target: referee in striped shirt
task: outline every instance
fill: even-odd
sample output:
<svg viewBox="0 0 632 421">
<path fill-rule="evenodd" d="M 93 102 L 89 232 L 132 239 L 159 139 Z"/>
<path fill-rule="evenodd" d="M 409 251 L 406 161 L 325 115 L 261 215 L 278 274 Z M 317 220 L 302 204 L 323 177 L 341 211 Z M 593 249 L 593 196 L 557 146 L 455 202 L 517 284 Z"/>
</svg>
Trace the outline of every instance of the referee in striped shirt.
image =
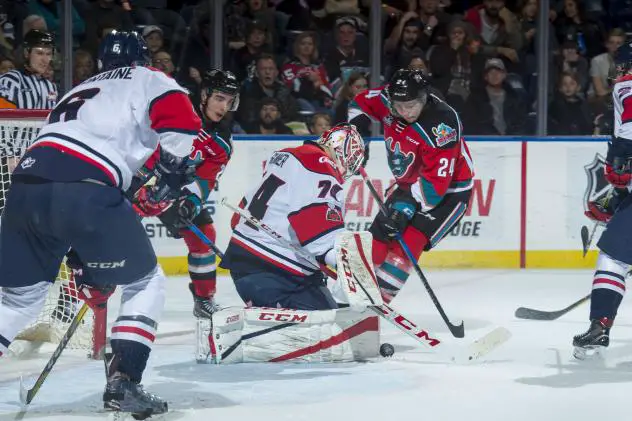
<svg viewBox="0 0 632 421">
<path fill-rule="evenodd" d="M 50 33 L 37 30 L 31 30 L 24 37 L 24 56 L 25 64 L 22 70 L 12 70 L 0 76 L 0 109 L 51 109 L 56 105 L 58 93 L 56 85 L 44 77 L 52 61 L 54 48 L 54 40 Z"/>
</svg>

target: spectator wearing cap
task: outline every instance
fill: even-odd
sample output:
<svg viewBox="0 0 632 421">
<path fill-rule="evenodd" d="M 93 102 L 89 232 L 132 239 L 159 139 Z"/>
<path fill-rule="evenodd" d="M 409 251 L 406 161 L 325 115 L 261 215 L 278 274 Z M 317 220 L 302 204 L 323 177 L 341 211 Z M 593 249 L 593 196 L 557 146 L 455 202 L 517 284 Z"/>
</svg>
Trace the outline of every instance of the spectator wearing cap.
<svg viewBox="0 0 632 421">
<path fill-rule="evenodd" d="M 41 16 L 45 19 L 48 29 L 53 33 L 61 33 L 60 30 L 61 20 L 63 17 L 63 3 L 55 0 L 29 0 L 29 13 Z M 71 27 L 74 40 L 78 43 L 79 38 L 83 36 L 85 32 L 85 24 L 74 6 L 72 6 L 72 23 Z"/>
<path fill-rule="evenodd" d="M 151 54 L 153 55 L 156 52 L 164 48 L 164 43 L 163 30 L 159 26 L 155 25 L 149 25 L 144 27 L 142 32 L 142 36 L 146 42 Z"/>
<path fill-rule="evenodd" d="M 241 48 L 232 53 L 231 64 L 229 67 L 239 80 L 244 80 L 250 76 L 254 61 L 264 52 L 269 52 L 270 48 L 266 41 L 267 37 L 267 30 L 265 25 L 259 21 L 250 21 L 247 26 L 246 44 Z"/>
<path fill-rule="evenodd" d="M 580 87 L 579 93 L 584 96 L 590 84 L 589 68 L 589 64 L 586 58 L 580 55 L 577 42 L 572 35 L 562 43 L 560 49 L 560 54 L 554 58 L 554 64 L 550 79 L 551 79 L 551 93 L 557 89 L 557 83 L 561 78 L 563 73 L 569 73 L 574 75 Z"/>
<path fill-rule="evenodd" d="M 484 60 L 479 53 L 472 54 L 469 48 L 471 40 L 471 26 L 464 21 L 456 20 L 451 23 L 448 28 L 449 43 L 435 46 L 429 55 L 429 65 L 432 76 L 433 86 L 438 89 L 451 105 L 460 110 L 469 96 L 472 86 L 482 79 Z"/>
<path fill-rule="evenodd" d="M 498 58 L 489 58 L 485 64 L 484 75 L 485 87 L 473 89 L 465 105 L 464 113 L 464 125 L 467 134 L 478 135 L 519 135 L 526 134 L 527 107 L 525 102 L 513 91 L 504 84 L 507 75 L 506 68 L 502 60 Z"/>
<path fill-rule="evenodd" d="M 427 51 L 431 45 L 436 45 L 447 41 L 447 26 L 452 19 L 450 15 L 441 10 L 439 0 L 419 0 L 418 16 L 418 20 L 421 24 L 422 28 L 419 39 L 418 45 L 422 50 Z"/>
<path fill-rule="evenodd" d="M 328 111 L 333 103 L 333 95 L 325 67 L 320 60 L 316 40 L 315 34 L 311 32 L 303 32 L 295 38 L 293 46 L 293 58 L 287 63 L 282 66 L 281 70 L 282 78 L 294 96 L 298 101 L 302 110 L 314 112 L 323 112 Z"/>
<path fill-rule="evenodd" d="M 506 8 L 504 0 L 484 0 L 482 5 L 475 6 L 467 11 L 465 15 L 465 20 L 473 26 L 474 33 L 480 36 L 481 42 L 480 51 L 484 56 L 491 57 L 500 57 L 508 64 L 512 64 L 512 70 L 519 70 L 520 53 L 523 43 L 523 39 L 520 30 L 520 26 L 515 15 Z"/>
<path fill-rule="evenodd" d="M 82 48 L 90 52 L 95 56 L 97 55 L 99 42 L 102 36 L 103 28 L 107 27 L 126 31 L 133 30 L 134 24 L 130 12 L 125 10 L 114 0 L 98 0 L 91 3 L 84 14 L 86 23 L 86 35 Z"/>
<path fill-rule="evenodd" d="M 275 98 L 265 97 L 258 102 L 257 119 L 249 124 L 242 125 L 247 133 L 252 134 L 278 135 L 293 134 L 292 130 L 282 122 L 282 117 L 280 104 Z"/>
<path fill-rule="evenodd" d="M 345 17 L 337 20 L 334 32 L 335 36 L 335 46 L 325 58 L 325 65 L 329 79 L 335 86 L 341 83 L 342 68 L 368 68 L 369 64 L 368 50 L 361 48 L 357 45 L 357 35 L 358 27 L 355 18 Z"/>
<path fill-rule="evenodd" d="M 280 108 L 281 115 L 284 121 L 292 121 L 298 118 L 299 111 L 299 107 L 296 100 L 292 95 L 290 90 L 279 78 L 279 72 L 275 59 L 271 54 L 263 53 L 257 59 L 255 65 L 255 73 L 253 78 L 244 82 L 242 90 L 240 94 L 240 106 L 237 112 L 237 121 L 244 127 L 251 126 L 257 123 L 258 117 L 257 103 L 266 98 L 273 98 L 277 100 Z"/>
<path fill-rule="evenodd" d="M 612 77 L 615 73 L 614 55 L 616 51 L 626 41 L 626 34 L 621 28 L 614 28 L 608 35 L 605 45 L 607 51 L 592 58 L 590 65 L 590 71 L 591 83 L 588 92 L 588 97 L 602 98 L 609 95 L 612 91 Z"/>
<path fill-rule="evenodd" d="M 412 57 L 413 53 L 417 48 L 423 28 L 423 25 L 419 19 L 416 12 L 406 12 L 402 17 L 394 28 L 384 44 L 383 52 L 386 58 L 387 67 L 386 72 L 388 78 L 395 71 L 408 65 Z"/>
</svg>

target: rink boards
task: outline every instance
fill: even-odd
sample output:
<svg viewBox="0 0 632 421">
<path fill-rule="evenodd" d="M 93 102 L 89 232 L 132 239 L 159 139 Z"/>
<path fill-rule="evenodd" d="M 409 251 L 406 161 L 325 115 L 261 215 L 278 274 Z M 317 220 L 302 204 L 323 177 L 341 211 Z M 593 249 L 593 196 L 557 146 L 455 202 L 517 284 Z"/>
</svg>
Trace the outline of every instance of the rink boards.
<svg viewBox="0 0 632 421">
<path fill-rule="evenodd" d="M 582 258 L 580 232 L 581 225 L 593 226 L 583 214 L 588 178 L 586 167 L 590 168 L 597 154 L 605 156 L 607 139 L 595 137 L 575 138 L 564 137 L 528 138 L 470 137 L 468 141 L 476 170 L 473 193 L 466 216 L 435 250 L 422 256 L 422 264 L 427 267 L 466 268 L 587 268 L 594 265 L 596 254 L 593 249 L 586 258 Z M 237 204 L 244 193 L 253 187 L 261 177 L 263 164 L 273 151 L 297 145 L 306 138 L 297 136 L 282 136 L 274 140 L 253 136 L 236 136 L 233 156 L 207 206 L 214 217 L 219 248 L 224 249 L 230 236 L 230 222 L 231 212 L 219 204 L 219 199 L 226 196 L 232 204 Z M 164 268 L 169 274 L 186 273 L 186 249 L 183 241 L 169 237 L 165 228 L 154 218 L 145 220 L 146 229 Z M 366 230 L 379 210 L 359 177 L 348 181 L 344 191 L 347 213 L 346 222 L 349 230 Z M 370 159 L 366 169 L 378 190 L 383 191 L 394 181 L 386 162 L 386 152 L 382 138 L 375 138 L 371 144 Z M 598 190 L 604 186 L 598 182 L 594 188 Z"/>
</svg>

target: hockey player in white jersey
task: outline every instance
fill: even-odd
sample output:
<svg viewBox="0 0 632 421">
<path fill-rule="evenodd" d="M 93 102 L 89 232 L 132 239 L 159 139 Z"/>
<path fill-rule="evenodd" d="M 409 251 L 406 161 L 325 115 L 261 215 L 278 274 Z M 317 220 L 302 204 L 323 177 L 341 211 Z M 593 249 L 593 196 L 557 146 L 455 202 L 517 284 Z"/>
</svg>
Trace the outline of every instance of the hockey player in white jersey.
<svg viewBox="0 0 632 421">
<path fill-rule="evenodd" d="M 36 318 L 44 302 L 51 280 L 55 279 L 64 255 L 72 248 L 72 265 L 82 273 L 76 279 L 81 297 L 91 306 L 103 305 L 115 285 L 122 285 L 122 298 L 119 315 L 112 327 L 111 338 L 112 358 L 108 360 L 107 383 L 103 397 L 105 409 L 133 413 L 137 419 L 166 412 L 168 404 L 156 396 L 145 392 L 140 384 L 156 333 L 165 298 L 165 278 L 143 226 L 123 192 L 129 187 L 133 175 L 160 144 L 163 153 L 155 171 L 159 176 L 159 186 L 178 191 L 187 181 L 186 160 L 201 124 L 184 89 L 161 72 L 148 68 L 149 54 L 145 42 L 137 33 L 113 32 L 102 41 L 99 54 L 99 73 L 76 87 L 66 94 L 49 115 L 47 123 L 15 169 L 0 227 L 0 285 L 2 292 L 0 311 L 0 353 L 5 352 L 17 333 Z"/>
<path fill-rule="evenodd" d="M 326 132 L 315 142 L 307 141 L 301 146 L 275 152 L 267 162 L 262 180 L 240 203 L 253 217 L 262 221 L 285 238 L 315 257 L 308 261 L 244 220 L 233 219 L 234 231 L 220 267 L 229 269 L 238 293 L 247 305 L 259 307 L 280 307 L 292 309 L 317 310 L 336 308 L 336 304 L 325 284 L 322 272 L 318 268 L 320 264 L 336 266 L 334 243 L 337 234 L 344 230 L 343 205 L 343 182 L 356 173 L 364 158 L 364 142 L 354 126 L 345 124 L 337 126 Z"/>
<path fill-rule="evenodd" d="M 607 223 L 606 228 L 597 244 L 600 251 L 592 283 L 591 304 L 589 317 L 591 325 L 587 331 L 573 337 L 574 357 L 581 359 L 609 345 L 609 334 L 625 291 L 625 279 L 632 266 L 632 243 L 629 239 L 629 233 L 632 228 L 632 197 L 629 193 L 632 180 L 632 44 L 624 44 L 615 52 L 616 78 L 613 88 L 614 117 L 615 125 L 613 135 L 608 144 L 605 172 L 605 178 L 613 187 L 613 191 L 608 200 L 590 204 L 587 215 L 595 220 Z"/>
</svg>

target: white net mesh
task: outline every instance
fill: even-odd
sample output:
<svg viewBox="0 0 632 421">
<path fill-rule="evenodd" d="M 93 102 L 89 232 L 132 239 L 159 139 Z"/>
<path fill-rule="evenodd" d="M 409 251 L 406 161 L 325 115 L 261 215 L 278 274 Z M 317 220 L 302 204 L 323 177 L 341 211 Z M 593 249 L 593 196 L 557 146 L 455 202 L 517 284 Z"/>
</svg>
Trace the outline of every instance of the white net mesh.
<svg viewBox="0 0 632 421">
<path fill-rule="evenodd" d="M 71 275 L 63 263 L 57 278 L 50 289 L 44 306 L 35 323 L 27 327 L 18 335 L 17 340 L 36 342 L 59 342 L 78 310 L 83 303 L 77 299 L 77 292 Z M 43 111 L 20 111 L 1 110 L 0 115 L 0 213 L 4 207 L 6 194 L 10 185 L 10 174 L 30 144 L 35 140 L 47 113 Z M 90 310 L 84 318 L 82 323 L 71 339 L 68 348 L 86 350 L 91 356 L 96 357 L 105 339 L 105 314 L 96 315 Z M 17 345 L 10 348 L 15 352 L 22 347 Z"/>
</svg>

